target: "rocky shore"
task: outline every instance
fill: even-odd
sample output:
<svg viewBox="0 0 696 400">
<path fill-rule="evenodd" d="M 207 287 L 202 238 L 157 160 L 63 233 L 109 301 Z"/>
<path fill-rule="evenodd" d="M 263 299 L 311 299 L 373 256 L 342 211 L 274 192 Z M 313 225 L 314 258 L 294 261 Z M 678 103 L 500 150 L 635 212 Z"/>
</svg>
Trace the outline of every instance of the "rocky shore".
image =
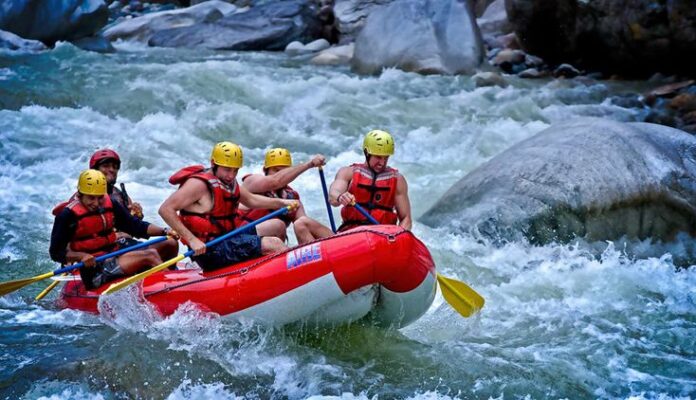
<svg viewBox="0 0 696 400">
<path fill-rule="evenodd" d="M 375 74 L 386 68 L 397 68 L 424 74 L 473 74 L 476 84 L 506 86 L 511 76 L 527 79 L 572 79 L 580 76 L 596 80 L 647 79 L 654 89 L 623 98 L 636 107 L 647 109 L 644 120 L 696 132 L 696 87 L 692 80 L 696 65 L 692 55 L 696 49 L 696 9 L 685 0 L 666 2 L 635 0 L 608 1 L 478 0 L 226 0 L 73 0 L 57 3 L 10 0 L 0 12 L 0 49 L 28 52 L 41 51 L 60 41 L 69 41 L 84 49 L 103 52 L 116 51 L 110 44 L 115 41 L 136 41 L 151 46 L 237 50 L 284 51 L 289 57 L 302 57 L 318 65 L 349 65 L 356 73 Z"/>
</svg>

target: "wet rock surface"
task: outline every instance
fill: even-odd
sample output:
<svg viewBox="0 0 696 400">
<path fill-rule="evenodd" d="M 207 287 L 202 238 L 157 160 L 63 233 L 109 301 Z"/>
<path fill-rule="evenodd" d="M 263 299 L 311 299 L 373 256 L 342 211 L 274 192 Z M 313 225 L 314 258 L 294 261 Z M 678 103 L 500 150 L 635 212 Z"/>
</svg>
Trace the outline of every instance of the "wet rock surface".
<svg viewBox="0 0 696 400">
<path fill-rule="evenodd" d="M 577 236 L 593 240 L 611 240 L 624 236 L 642 238 L 670 239 L 679 231 L 692 232 L 696 218 L 696 138 L 683 131 L 654 124 L 642 123 L 623 123 L 596 118 L 584 118 L 554 125 L 505 151 L 470 173 L 453 186 L 419 221 L 432 226 L 446 225 L 460 231 L 473 231 L 498 240 L 512 240 L 524 237 L 536 243 L 571 240 Z"/>
</svg>

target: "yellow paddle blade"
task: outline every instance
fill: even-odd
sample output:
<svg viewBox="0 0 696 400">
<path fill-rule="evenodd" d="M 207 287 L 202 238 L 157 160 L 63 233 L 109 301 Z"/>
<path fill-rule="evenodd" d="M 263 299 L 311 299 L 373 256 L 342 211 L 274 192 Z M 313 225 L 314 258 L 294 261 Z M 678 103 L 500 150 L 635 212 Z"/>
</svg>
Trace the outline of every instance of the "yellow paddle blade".
<svg viewBox="0 0 696 400">
<path fill-rule="evenodd" d="M 180 254 L 180 255 L 150 269 L 128 278 L 120 282 L 113 284 L 101 294 L 106 295 L 111 294 L 128 286 L 134 283 L 138 282 L 155 273 L 162 270 L 167 268 L 172 265 L 185 258 L 184 254 Z"/>
<path fill-rule="evenodd" d="M 25 286 L 51 277 L 54 275 L 52 271 L 48 273 L 29 278 L 27 278 L 0 283 L 0 297 L 10 293 L 20 289 Z"/>
<path fill-rule="evenodd" d="M 55 280 L 49 285 L 40 293 L 35 297 L 35 301 L 38 301 L 42 299 L 56 287 L 60 282 L 61 281 Z"/>
<path fill-rule="evenodd" d="M 463 282 L 450 278 L 445 277 L 438 273 L 437 277 L 444 299 L 460 314 L 465 317 L 468 317 L 474 314 L 484 306 L 485 299 L 470 287 Z"/>
</svg>

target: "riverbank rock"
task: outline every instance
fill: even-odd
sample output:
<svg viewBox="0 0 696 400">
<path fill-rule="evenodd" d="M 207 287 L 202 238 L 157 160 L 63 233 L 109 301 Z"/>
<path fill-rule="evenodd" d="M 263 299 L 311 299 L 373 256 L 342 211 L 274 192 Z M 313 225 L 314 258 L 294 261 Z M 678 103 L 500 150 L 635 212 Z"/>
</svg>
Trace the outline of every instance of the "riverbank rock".
<svg viewBox="0 0 696 400">
<path fill-rule="evenodd" d="M 481 36 L 473 16 L 470 3 L 465 0 L 403 0 L 381 7 L 370 14 L 355 43 L 355 52 L 352 63 L 352 69 L 358 73 L 369 74 L 379 73 L 382 69 L 392 67 L 425 74 L 457 74 L 472 73 L 482 64 L 484 53 Z"/>
<path fill-rule="evenodd" d="M 91 51 L 101 53 L 112 53 L 116 52 L 115 48 L 111 44 L 111 42 L 102 36 L 92 36 L 90 37 L 86 37 L 70 42 L 74 45 L 83 50 Z"/>
<path fill-rule="evenodd" d="M 650 111 L 645 117 L 645 121 L 657 123 L 678 128 L 696 135 L 696 85 L 694 80 L 689 80 L 663 85 L 643 94 L 640 98 L 646 107 L 650 107 Z"/>
<path fill-rule="evenodd" d="M 654 1 L 648 0 L 596 0 L 590 1 L 568 0 L 505 0 L 508 17 L 526 52 L 542 57 L 546 61 L 554 65 L 569 63 L 580 68 L 625 76 L 648 76 L 655 72 L 660 72 L 690 76 L 696 75 L 696 57 L 692 57 L 696 50 L 696 8 L 691 0 Z"/>
<path fill-rule="evenodd" d="M 317 65 L 334 65 L 349 64 L 352 59 L 354 52 L 354 45 L 352 42 L 351 44 L 332 47 L 322 51 L 310 60 L 311 63 Z"/>
<path fill-rule="evenodd" d="M 296 41 L 307 43 L 320 38 L 322 31 L 322 26 L 317 17 L 317 4 L 301 0 L 282 0 L 262 4 L 253 7 L 247 12 L 228 15 L 214 21 L 206 21 L 183 27 L 177 27 L 161 30 L 153 34 L 148 43 L 153 46 L 199 48 L 222 50 L 269 50 L 282 51 L 289 43 Z"/>
<path fill-rule="evenodd" d="M 493 36 L 497 36 L 510 33 L 512 29 L 507 17 L 504 0 L 495 0 L 489 4 L 483 13 L 477 20 L 477 23 L 484 37 L 484 41 L 487 35 Z"/>
<path fill-rule="evenodd" d="M 314 41 L 306 44 L 297 41 L 289 43 L 286 47 L 284 51 L 287 55 L 292 56 L 311 54 L 320 52 L 329 48 L 331 44 L 325 39 L 318 39 Z"/>
<path fill-rule="evenodd" d="M 395 0 L 336 0 L 333 10 L 338 22 L 338 27 L 340 35 L 340 43 L 343 44 L 354 42 L 361 29 L 362 29 L 368 16 L 375 10 L 392 2 Z"/>
<path fill-rule="evenodd" d="M 104 37 L 112 41 L 119 39 L 126 40 L 136 41 L 147 43 L 154 34 L 160 31 L 189 26 L 207 21 L 212 22 L 237 11 L 237 7 L 229 3 L 217 0 L 211 0 L 187 8 L 181 9 L 157 12 L 126 20 L 111 27 L 104 31 Z"/>
<path fill-rule="evenodd" d="M 65 0 L 59 1 L 5 0 L 0 5 L 0 30 L 8 31 L 27 39 L 39 40 L 46 44 L 51 45 L 60 40 L 74 40 L 93 35 L 106 24 L 108 17 L 108 9 L 103 0 Z"/>
<path fill-rule="evenodd" d="M 448 226 L 461 231 L 471 230 L 496 239 L 513 240 L 525 237 L 533 242 L 567 241 L 580 236 L 592 240 L 612 240 L 624 236 L 642 238 L 670 239 L 679 231 L 693 232 L 696 221 L 696 137 L 679 130 L 650 123 L 622 123 L 596 118 L 583 118 L 554 125 L 498 155 L 457 182 L 420 220 L 431 226 Z"/>
<path fill-rule="evenodd" d="M 33 52 L 45 50 L 48 48 L 40 41 L 24 39 L 10 32 L 0 30 L 0 49 L 15 51 L 26 52 Z"/>
</svg>

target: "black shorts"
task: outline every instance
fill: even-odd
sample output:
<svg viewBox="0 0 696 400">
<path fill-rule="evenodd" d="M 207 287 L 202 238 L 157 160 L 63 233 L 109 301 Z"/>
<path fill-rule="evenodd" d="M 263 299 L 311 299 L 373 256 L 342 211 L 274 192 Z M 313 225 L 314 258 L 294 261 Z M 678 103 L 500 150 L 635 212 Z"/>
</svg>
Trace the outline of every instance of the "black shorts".
<svg viewBox="0 0 696 400">
<path fill-rule="evenodd" d="M 116 242 L 118 246 L 118 249 L 122 249 L 127 247 L 131 247 L 135 245 L 140 244 L 141 242 L 133 238 L 126 237 L 122 237 L 116 240 Z"/>
<path fill-rule="evenodd" d="M 245 233 L 239 234 L 207 249 L 203 255 L 191 257 L 204 271 L 210 271 L 262 256 L 261 247 L 261 238 L 256 233 L 253 228 Z"/>
<path fill-rule="evenodd" d="M 115 256 L 113 257 L 101 262 L 97 262 L 95 266 L 91 268 L 85 267 L 80 268 L 80 275 L 83 283 L 88 290 L 92 290 L 101 286 L 106 283 L 125 276 L 125 274 L 120 267 Z"/>
</svg>

